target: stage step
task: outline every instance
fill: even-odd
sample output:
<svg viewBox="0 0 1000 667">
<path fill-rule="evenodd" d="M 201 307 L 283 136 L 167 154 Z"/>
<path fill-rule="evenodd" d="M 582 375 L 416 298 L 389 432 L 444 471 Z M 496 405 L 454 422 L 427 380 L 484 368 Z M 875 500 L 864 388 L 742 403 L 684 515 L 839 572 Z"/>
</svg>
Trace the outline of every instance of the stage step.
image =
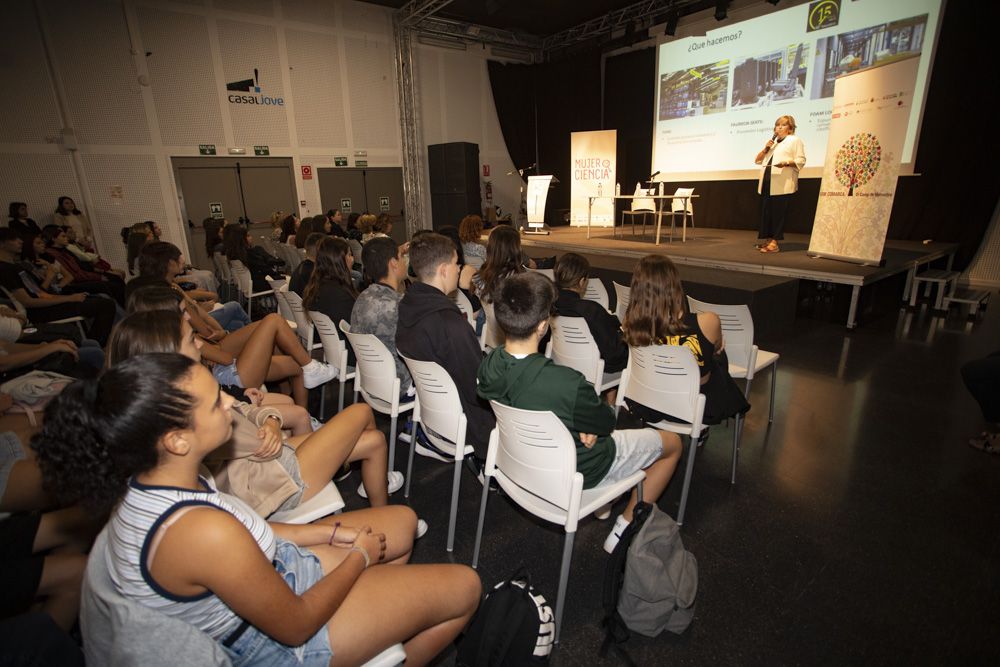
<svg viewBox="0 0 1000 667">
<path fill-rule="evenodd" d="M 988 290 L 976 290 L 968 288 L 958 288 L 953 294 L 945 297 L 944 302 L 945 309 L 949 309 L 952 303 L 967 304 L 969 307 L 969 317 L 974 318 L 977 314 L 980 308 L 985 309 L 987 307 L 991 294 Z"/>
<path fill-rule="evenodd" d="M 920 283 L 924 283 L 925 296 L 929 297 L 933 288 L 937 288 L 934 304 L 934 310 L 946 310 L 945 299 L 952 296 L 956 289 L 959 272 L 940 269 L 929 269 L 915 276 L 910 296 L 910 306 L 915 308 L 919 293 Z"/>
</svg>

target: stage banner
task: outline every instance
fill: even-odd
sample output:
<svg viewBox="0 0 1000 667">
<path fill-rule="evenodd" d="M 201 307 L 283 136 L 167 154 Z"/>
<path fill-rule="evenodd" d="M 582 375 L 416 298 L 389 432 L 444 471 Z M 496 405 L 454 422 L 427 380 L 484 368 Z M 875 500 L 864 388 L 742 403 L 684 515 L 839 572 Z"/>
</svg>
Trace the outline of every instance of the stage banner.
<svg viewBox="0 0 1000 667">
<path fill-rule="evenodd" d="M 839 77 L 834 86 L 834 99 L 822 180 L 808 254 L 869 265 L 878 265 L 881 261 L 895 191 L 907 126 L 913 103 L 913 91 L 920 58 L 910 58 Z"/>
<path fill-rule="evenodd" d="M 588 222 L 588 197 L 602 197 L 593 202 L 590 224 L 596 226 L 613 226 L 615 211 L 613 196 L 615 192 L 617 130 L 571 132 L 571 171 L 572 175 L 570 223 L 574 226 L 586 226 Z"/>
</svg>

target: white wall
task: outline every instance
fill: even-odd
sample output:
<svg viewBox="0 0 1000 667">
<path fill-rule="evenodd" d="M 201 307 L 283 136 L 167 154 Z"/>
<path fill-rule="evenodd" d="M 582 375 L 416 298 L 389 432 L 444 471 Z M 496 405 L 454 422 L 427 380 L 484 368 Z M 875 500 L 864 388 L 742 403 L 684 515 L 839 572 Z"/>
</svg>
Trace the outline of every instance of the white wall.
<svg viewBox="0 0 1000 667">
<path fill-rule="evenodd" d="M 124 265 L 125 249 L 119 238 L 120 228 L 148 218 L 159 221 L 167 239 L 185 248 L 179 197 L 170 162 L 171 156 L 198 156 L 198 144 L 215 144 L 220 156 L 230 147 L 243 147 L 252 156 L 254 145 L 268 144 L 272 156 L 293 158 L 302 216 L 322 212 L 317 178 L 302 181 L 300 166 L 333 167 L 333 157 L 365 150 L 369 167 L 402 165 L 390 9 L 350 0 L 148 0 L 37 0 L 41 29 L 35 15 L 35 3 L 26 0 L 0 4 L 0 22 L 10 28 L 0 50 L 0 84 L 7 93 L 0 109 L 0 201 L 28 201 L 31 216 L 41 224 L 49 223 L 58 195 L 70 195 L 93 219 L 100 251 L 114 263 Z M 480 144 L 481 160 L 492 167 L 495 200 L 509 211 L 517 205 L 517 184 L 495 177 L 512 169 L 498 126 L 487 79 L 484 54 L 420 46 L 415 48 L 423 144 L 463 140 Z M 263 95 L 285 99 L 284 107 L 259 107 L 230 104 L 225 82 L 250 78 L 257 67 Z M 63 126 L 74 130 L 79 149 L 70 152 L 60 140 Z M 187 211 L 195 221 L 209 212 Z M 57 91 L 65 102 L 62 118 Z M 429 193 L 425 163 L 424 192 Z"/>
</svg>

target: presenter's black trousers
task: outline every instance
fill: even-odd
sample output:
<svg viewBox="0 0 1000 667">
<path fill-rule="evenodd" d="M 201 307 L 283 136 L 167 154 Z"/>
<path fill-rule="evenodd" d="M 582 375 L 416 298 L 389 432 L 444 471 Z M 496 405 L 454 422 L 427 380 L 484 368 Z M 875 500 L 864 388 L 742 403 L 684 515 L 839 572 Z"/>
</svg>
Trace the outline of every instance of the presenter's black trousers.
<svg viewBox="0 0 1000 667">
<path fill-rule="evenodd" d="M 967 388 L 979 405 L 985 420 L 992 423 L 1000 423 L 1000 349 L 983 358 L 971 361 L 962 366 L 961 371 L 964 382 Z"/>
<path fill-rule="evenodd" d="M 758 239 L 763 240 L 771 239 L 780 240 L 784 239 L 783 231 L 785 226 L 788 208 L 792 195 L 762 195 L 761 200 L 761 218 Z"/>
</svg>

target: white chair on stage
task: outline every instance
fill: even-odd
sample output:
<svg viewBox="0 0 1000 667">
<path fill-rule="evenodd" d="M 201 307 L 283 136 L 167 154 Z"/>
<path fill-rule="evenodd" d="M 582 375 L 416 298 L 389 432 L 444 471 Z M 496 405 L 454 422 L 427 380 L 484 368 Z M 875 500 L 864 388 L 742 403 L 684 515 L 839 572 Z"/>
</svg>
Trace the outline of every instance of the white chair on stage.
<svg viewBox="0 0 1000 667">
<path fill-rule="evenodd" d="M 683 524 L 698 440 L 702 432 L 705 403 L 705 397 L 700 392 L 700 371 L 692 352 L 687 347 L 679 346 L 653 345 L 642 347 L 630 347 L 629 362 L 622 375 L 616 400 L 616 411 L 630 399 L 651 409 L 681 421 L 663 420 L 648 425 L 651 427 L 689 436 L 688 457 L 677 520 L 678 526 Z"/>
<path fill-rule="evenodd" d="M 653 192 L 641 187 L 641 183 L 637 183 L 636 188 L 633 194 L 634 198 L 630 202 L 630 208 L 627 210 L 623 209 L 621 216 L 621 224 L 623 228 L 625 224 L 625 217 L 630 216 L 633 229 L 633 237 L 635 234 L 635 218 L 640 216 L 642 223 L 642 233 L 644 236 L 647 215 L 656 215 L 656 203 L 654 199 L 644 197 Z"/>
<path fill-rule="evenodd" d="M 465 456 L 473 453 L 473 447 L 466 444 L 467 420 L 462 407 L 457 388 L 448 372 L 435 362 L 414 360 L 400 355 L 408 367 L 416 389 L 416 403 L 413 413 L 413 429 L 410 434 L 411 445 L 407 468 L 404 497 L 408 498 L 415 450 L 417 424 L 421 424 L 425 436 L 438 449 L 454 458 L 454 469 L 446 551 L 453 552 L 457 517 L 462 465 Z"/>
<path fill-rule="evenodd" d="M 336 369 L 339 386 L 338 412 L 344 410 L 345 390 L 347 381 L 355 379 L 355 369 L 348 366 L 348 352 L 346 343 L 339 334 L 336 327 L 328 316 L 318 311 L 308 311 L 324 353 L 324 360 Z M 324 385 L 321 403 L 320 419 L 323 419 L 325 411 L 325 385 Z"/>
<path fill-rule="evenodd" d="M 449 295 L 449 296 L 467 319 L 474 331 L 476 327 L 476 320 L 473 309 L 472 303 L 462 290 L 457 289 Z"/>
<path fill-rule="evenodd" d="M 682 218 L 682 242 L 686 241 L 686 228 L 689 220 L 691 228 L 694 228 L 694 213 L 692 200 L 688 198 L 693 194 L 695 188 L 679 188 L 674 192 L 674 197 L 671 201 L 671 209 L 662 213 L 662 216 L 670 216 L 670 239 L 672 242 L 675 226 L 675 221 L 678 216 Z"/>
<path fill-rule="evenodd" d="M 491 401 L 498 425 L 492 432 L 484 471 L 485 479 L 479 515 L 472 567 L 477 567 L 485 520 L 490 478 L 495 478 L 508 497 L 526 511 L 546 521 L 564 526 L 566 532 L 561 562 L 555 613 L 555 644 L 559 641 L 574 540 L 580 518 L 589 515 L 634 487 L 638 487 L 638 497 L 642 499 L 642 482 L 646 472 L 640 471 L 619 482 L 587 490 L 583 490 L 583 475 L 576 470 L 576 442 L 565 426 L 552 412 L 522 410 Z"/>
<path fill-rule="evenodd" d="M 356 358 L 355 393 L 355 403 L 359 391 L 371 408 L 383 414 L 389 415 L 391 420 L 389 446 L 388 471 L 393 472 L 398 416 L 413 409 L 416 403 L 415 399 L 400 400 L 401 383 L 396 374 L 395 360 L 392 354 L 378 338 L 372 334 L 351 333 L 350 324 L 341 319 L 339 326 L 354 350 Z"/>
<path fill-rule="evenodd" d="M 488 352 L 502 345 L 505 341 L 505 336 L 503 332 L 500 328 L 495 318 L 493 304 L 486 301 L 481 301 L 485 315 L 485 322 L 480 337 L 480 346 L 484 352 Z"/>
<path fill-rule="evenodd" d="M 605 310 L 609 310 L 609 295 L 602 280 L 598 278 L 588 278 L 583 299 L 594 301 L 600 304 Z"/>
<path fill-rule="evenodd" d="M 622 285 L 613 281 L 613 285 L 616 295 L 616 307 L 614 313 L 619 320 L 619 321 L 623 321 L 630 299 L 630 287 Z"/>
<path fill-rule="evenodd" d="M 621 373 L 604 373 L 605 361 L 600 357 L 600 352 L 585 319 L 578 317 L 555 316 L 550 319 L 551 336 L 545 350 L 545 356 L 553 360 L 556 364 L 572 368 L 580 372 L 594 387 L 598 394 L 619 385 Z"/>
<path fill-rule="evenodd" d="M 231 260 L 229 263 L 232 277 L 239 290 L 246 300 L 247 306 L 247 314 L 252 318 L 252 301 L 254 297 L 259 297 L 273 294 L 273 289 L 268 289 L 255 292 L 253 290 L 251 271 L 239 260 Z"/>
</svg>

